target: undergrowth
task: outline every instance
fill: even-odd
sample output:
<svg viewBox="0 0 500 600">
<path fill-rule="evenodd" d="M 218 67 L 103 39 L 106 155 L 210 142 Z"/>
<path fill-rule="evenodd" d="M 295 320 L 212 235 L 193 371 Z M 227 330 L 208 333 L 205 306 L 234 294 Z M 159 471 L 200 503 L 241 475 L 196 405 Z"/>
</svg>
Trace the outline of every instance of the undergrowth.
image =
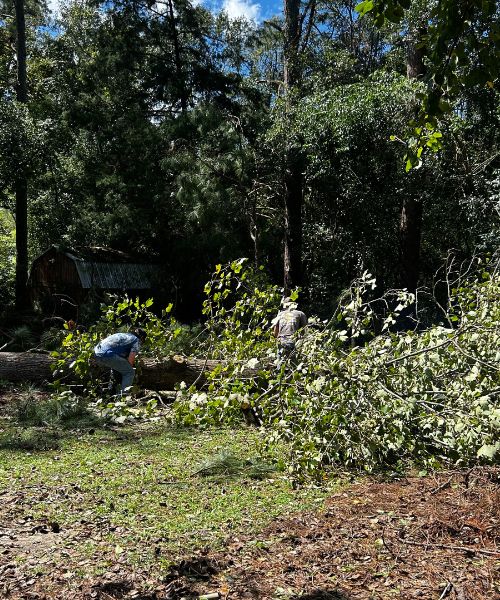
<svg viewBox="0 0 500 600">
<path fill-rule="evenodd" d="M 33 426 L 37 427 L 48 426 L 66 426 L 72 428 L 86 426 L 94 426 L 102 422 L 100 418 L 90 410 L 88 401 L 84 397 L 79 397 L 68 390 L 57 395 L 53 395 L 46 399 L 41 399 L 28 395 L 19 399 L 15 407 L 15 418 L 18 423 L 24 426 Z"/>
<path fill-rule="evenodd" d="M 182 385 L 173 409 L 176 424 L 207 427 L 241 423 L 242 411 L 252 411 L 264 432 L 263 450 L 271 453 L 285 444 L 289 454 L 279 457 L 279 465 L 297 482 L 311 477 L 321 480 L 330 467 L 359 471 L 401 470 L 410 464 L 433 468 L 452 464 L 461 466 L 498 460 L 500 445 L 500 277 L 498 261 L 480 259 L 464 274 L 446 269 L 447 304 L 435 303 L 442 312 L 441 323 L 422 329 L 418 323 L 420 298 L 404 290 L 393 290 L 377 298 L 375 280 L 367 271 L 345 292 L 331 320 L 323 322 L 311 317 L 307 328 L 297 334 L 297 351 L 289 362 L 277 362 L 271 328 L 282 290 L 268 283 L 262 269 L 254 269 L 243 259 L 218 267 L 205 287 L 205 331 L 197 338 L 196 354 L 221 361 L 206 377 L 208 382 L 202 391 Z M 175 340 L 182 330 L 165 310 L 160 318 L 149 311 L 150 303 L 127 300 L 105 308 L 101 321 L 87 332 L 68 335 L 58 356 L 58 368 L 62 374 L 70 360 L 73 371 L 86 379 L 89 395 L 99 399 L 96 383 L 89 376 L 88 361 L 99 336 L 124 324 L 141 325 L 149 331 L 150 349 L 157 357 L 169 355 L 175 347 Z M 125 420 L 130 413 L 126 401 L 104 409 L 123 411 Z M 149 405 L 146 412 L 154 411 L 155 405 Z"/>
</svg>

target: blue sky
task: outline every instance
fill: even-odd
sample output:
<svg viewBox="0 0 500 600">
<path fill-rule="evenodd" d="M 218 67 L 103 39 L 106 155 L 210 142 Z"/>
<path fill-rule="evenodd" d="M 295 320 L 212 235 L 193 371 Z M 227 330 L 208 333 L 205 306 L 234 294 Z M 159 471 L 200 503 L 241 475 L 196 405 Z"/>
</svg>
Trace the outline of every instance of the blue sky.
<svg viewBox="0 0 500 600">
<path fill-rule="evenodd" d="M 256 22 L 260 22 L 282 12 L 282 0 L 194 0 L 194 2 L 200 2 L 213 11 L 217 12 L 222 9 L 226 10 L 230 18 L 246 17 L 248 19 Z M 48 0 L 48 4 L 52 11 L 57 11 L 61 0 Z M 161 0 L 158 3 L 161 8 Z"/>
</svg>

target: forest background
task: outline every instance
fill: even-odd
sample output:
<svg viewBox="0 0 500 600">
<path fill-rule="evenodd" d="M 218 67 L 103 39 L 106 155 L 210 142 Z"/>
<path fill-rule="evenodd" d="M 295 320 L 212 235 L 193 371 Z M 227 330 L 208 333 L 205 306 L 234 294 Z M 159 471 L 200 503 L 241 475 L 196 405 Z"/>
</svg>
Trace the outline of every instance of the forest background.
<svg viewBox="0 0 500 600">
<path fill-rule="evenodd" d="M 380 290 L 429 284 L 451 249 L 459 259 L 496 249 L 499 230 L 499 107 L 496 86 L 473 68 L 486 65 L 485 56 L 467 49 L 468 60 L 457 60 L 458 86 L 447 80 L 452 102 L 439 102 L 439 130 L 445 141 L 438 153 L 419 153 L 407 173 L 404 163 L 411 159 L 411 138 L 429 77 L 432 56 L 425 56 L 425 27 L 437 5 L 431 0 L 414 1 L 406 12 L 380 20 L 360 16 L 353 0 L 285 4 L 285 15 L 257 23 L 182 1 L 119 0 L 115 2 L 83 1 L 64 3 L 56 20 L 42 1 L 26 0 L 27 102 L 18 102 L 15 3 L 2 0 L 0 26 L 0 109 L 1 301 L 4 308 L 14 301 L 15 247 L 12 233 L 20 174 L 27 179 L 29 260 L 56 243 L 64 247 L 96 245 L 108 246 L 144 256 L 162 268 L 162 296 L 174 301 L 176 314 L 185 322 L 199 318 L 204 284 L 214 266 L 244 256 L 267 269 L 273 281 L 302 287 L 309 311 L 330 316 L 341 292 L 366 269 L 376 277 Z M 486 23 L 498 22 L 497 3 L 482 3 L 489 6 L 470 27 L 480 40 Z M 290 28 L 290 9 L 296 10 L 295 34 Z"/>
</svg>

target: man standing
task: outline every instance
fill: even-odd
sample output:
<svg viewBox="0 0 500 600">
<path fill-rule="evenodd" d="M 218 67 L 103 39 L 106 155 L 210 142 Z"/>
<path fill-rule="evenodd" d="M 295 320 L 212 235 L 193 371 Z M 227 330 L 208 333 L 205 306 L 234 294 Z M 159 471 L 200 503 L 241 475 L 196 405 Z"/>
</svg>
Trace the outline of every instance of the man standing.
<svg viewBox="0 0 500 600">
<path fill-rule="evenodd" d="M 146 332 L 141 329 L 136 329 L 131 333 L 116 333 L 109 336 L 102 340 L 94 349 L 94 354 L 97 364 L 111 369 L 116 378 L 121 382 L 121 394 L 131 387 L 134 379 L 135 371 L 134 366 L 136 357 L 139 352 L 141 344 L 146 340 Z"/>
<path fill-rule="evenodd" d="M 295 333 L 301 328 L 307 325 L 307 317 L 302 311 L 298 310 L 298 304 L 288 297 L 283 299 L 282 304 L 282 309 L 272 322 L 274 335 L 278 341 L 278 358 L 282 360 L 290 356 L 295 349 Z"/>
</svg>

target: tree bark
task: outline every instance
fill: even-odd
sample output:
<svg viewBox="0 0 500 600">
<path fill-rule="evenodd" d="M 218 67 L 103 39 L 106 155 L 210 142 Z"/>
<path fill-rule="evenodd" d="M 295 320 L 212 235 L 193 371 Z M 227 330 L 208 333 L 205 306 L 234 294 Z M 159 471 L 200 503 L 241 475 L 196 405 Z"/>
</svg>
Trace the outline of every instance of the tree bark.
<svg viewBox="0 0 500 600">
<path fill-rule="evenodd" d="M 406 289 L 413 293 L 417 290 L 420 271 L 420 255 L 421 239 L 422 217 L 422 204 L 419 199 L 411 198 L 406 198 L 403 203 L 401 213 L 399 229 L 400 241 L 400 286 Z"/>
<path fill-rule="evenodd" d="M 423 207 L 420 198 L 410 197 L 404 200 L 401 210 L 399 229 L 400 287 L 404 288 L 413 293 L 417 290 L 420 271 L 420 255 Z M 421 27 L 409 37 L 407 52 L 407 77 L 420 80 L 425 74 L 424 53 L 423 49 L 419 47 L 419 43 L 426 30 Z"/>
<path fill-rule="evenodd" d="M 284 291 L 287 296 L 294 287 L 302 285 L 302 211 L 303 197 L 302 186 L 303 182 L 302 169 L 302 162 L 299 149 L 288 149 L 286 157 L 285 176 L 285 232 L 284 255 Z"/>
<path fill-rule="evenodd" d="M 300 0 L 284 0 L 285 25 L 284 34 L 285 32 L 284 49 L 284 84 L 286 89 L 291 88 L 297 84 L 300 76 L 299 59 L 300 25 Z"/>
<path fill-rule="evenodd" d="M 180 356 L 174 356 L 163 360 L 144 358 L 139 361 L 138 375 L 135 383 L 144 388 L 154 390 L 174 390 L 176 385 L 184 381 L 188 386 L 194 383 L 201 388 L 206 381 L 206 374 L 222 363 L 220 361 L 197 359 L 190 359 Z M 0 379 L 15 383 L 29 382 L 34 384 L 43 385 L 49 383 L 54 380 L 51 368 L 53 360 L 49 355 L 33 353 L 18 353 L 0 352 Z M 257 371 L 253 369 L 246 369 L 243 374 L 244 378 L 256 375 Z M 104 371 L 93 364 L 91 370 L 95 376 Z M 70 379 L 68 374 L 68 384 L 75 380 Z"/>
<path fill-rule="evenodd" d="M 291 147 L 286 147 L 285 152 L 284 195 L 285 215 L 284 248 L 284 284 L 285 294 L 289 293 L 292 288 L 301 285 L 302 281 L 302 221 L 303 185 L 301 153 L 299 149 Z M 285 25 L 284 58 L 284 86 L 286 97 L 286 106 L 287 118 L 292 109 L 292 104 L 294 100 L 293 91 L 300 81 L 299 46 L 301 33 L 300 20 L 300 0 L 284 0 Z"/>
<path fill-rule="evenodd" d="M 419 44 L 421 43 L 422 37 L 426 35 L 427 31 L 426 27 L 419 27 L 409 38 L 407 48 L 407 77 L 411 79 L 421 79 L 425 74 L 425 66 L 424 62 L 425 54 L 425 48 Z"/>
<path fill-rule="evenodd" d="M 28 268 L 28 233 L 27 200 L 28 182 L 24 168 L 19 168 L 15 187 L 16 203 L 16 284 L 15 288 L 16 294 L 16 309 L 21 310 L 29 305 L 27 288 Z M 15 0 L 17 44 L 17 102 L 27 104 L 26 48 L 26 34 L 24 4 L 24 0 Z"/>
</svg>

